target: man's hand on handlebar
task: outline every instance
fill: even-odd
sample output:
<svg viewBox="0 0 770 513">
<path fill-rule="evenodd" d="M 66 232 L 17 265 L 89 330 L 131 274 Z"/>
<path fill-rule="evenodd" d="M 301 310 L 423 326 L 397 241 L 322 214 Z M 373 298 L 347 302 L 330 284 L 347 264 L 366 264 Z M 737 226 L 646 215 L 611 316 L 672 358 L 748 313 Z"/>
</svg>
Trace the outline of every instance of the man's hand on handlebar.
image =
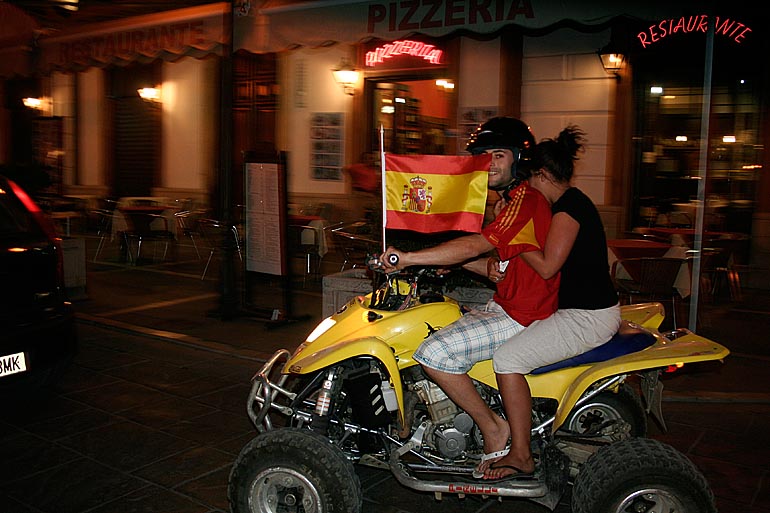
<svg viewBox="0 0 770 513">
<path fill-rule="evenodd" d="M 379 262 L 382 269 L 387 273 L 398 271 L 406 267 L 405 258 L 406 253 L 389 246 L 385 252 L 379 256 Z"/>
</svg>

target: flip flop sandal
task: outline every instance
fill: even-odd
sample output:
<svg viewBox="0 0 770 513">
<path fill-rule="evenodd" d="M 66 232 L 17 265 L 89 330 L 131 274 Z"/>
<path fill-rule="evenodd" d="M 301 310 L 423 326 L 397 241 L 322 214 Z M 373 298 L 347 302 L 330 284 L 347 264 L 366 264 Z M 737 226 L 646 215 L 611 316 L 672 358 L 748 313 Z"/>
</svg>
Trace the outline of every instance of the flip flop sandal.
<svg viewBox="0 0 770 513">
<path fill-rule="evenodd" d="M 479 463 L 474 470 L 472 474 L 473 478 L 480 479 L 484 477 L 484 472 L 478 470 L 478 467 L 484 463 L 490 460 L 495 460 L 501 458 L 509 453 L 509 448 L 507 448 L 502 450 L 483 454 Z"/>
<path fill-rule="evenodd" d="M 526 472 L 515 466 L 503 464 L 504 465 L 495 465 L 494 463 L 488 468 L 493 469 L 509 469 L 514 471 L 514 473 L 503 476 L 499 478 L 491 479 L 487 479 L 484 481 L 492 483 L 499 482 L 514 479 L 530 478 L 534 477 L 534 471 L 530 472 Z"/>
</svg>

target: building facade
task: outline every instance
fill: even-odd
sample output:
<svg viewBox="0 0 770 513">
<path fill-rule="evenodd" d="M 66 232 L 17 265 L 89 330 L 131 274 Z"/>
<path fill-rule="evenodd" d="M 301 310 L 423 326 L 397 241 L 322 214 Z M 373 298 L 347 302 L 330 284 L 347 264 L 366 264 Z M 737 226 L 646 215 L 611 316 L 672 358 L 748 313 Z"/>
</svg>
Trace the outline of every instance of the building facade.
<svg viewBox="0 0 770 513">
<path fill-rule="evenodd" d="M 0 120 L 10 129 L 21 116 L 16 100 L 30 78 L 48 102 L 36 117 L 55 117 L 61 126 L 61 190 L 68 194 L 145 195 L 186 198 L 221 208 L 223 175 L 235 206 L 245 204 L 243 164 L 252 150 L 270 148 L 285 156 L 289 203 L 295 205 L 332 203 L 337 220 L 360 219 L 367 208 L 377 208 L 379 196 L 359 189 L 347 168 L 381 150 L 399 153 L 462 153 L 468 132 L 493 115 L 512 115 L 527 121 L 537 139 L 556 136 L 567 124 L 577 124 L 587 133 L 588 147 L 577 166 L 575 183 L 598 205 L 611 239 L 637 227 L 672 220 L 671 212 L 684 212 L 691 226 L 749 234 L 752 264 L 770 261 L 770 179 L 765 177 L 770 79 L 761 59 L 768 47 L 767 22 L 757 9 L 733 3 L 706 10 L 698 2 L 564 3 L 512 0 L 498 2 L 330 0 L 314 2 L 267 0 L 262 2 L 216 3 L 43 36 L 20 73 L 4 70 L 5 108 Z M 626 56 L 619 70 L 606 71 L 597 53 L 601 47 Z M 331 71 L 350 67 L 359 72 L 354 83 L 338 84 Z M 139 99 L 137 88 L 159 86 L 160 102 Z M 6 136 L 0 145 L 0 160 L 11 161 L 15 147 Z M 751 276 L 759 287 L 770 282 L 763 271 Z M 223 103 L 223 88 L 232 88 L 232 101 Z M 8 44 L 5 50 L 17 56 L 19 47 Z M 222 162 L 222 147 L 233 157 Z M 222 131 L 222 123 L 232 123 L 232 130 Z"/>
</svg>

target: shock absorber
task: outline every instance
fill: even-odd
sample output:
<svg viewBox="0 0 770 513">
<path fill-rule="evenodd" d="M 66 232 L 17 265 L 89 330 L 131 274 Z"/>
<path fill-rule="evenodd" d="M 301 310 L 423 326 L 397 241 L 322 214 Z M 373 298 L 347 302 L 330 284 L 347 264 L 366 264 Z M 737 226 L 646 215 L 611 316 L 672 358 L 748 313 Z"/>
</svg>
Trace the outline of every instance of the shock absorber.
<svg viewBox="0 0 770 513">
<path fill-rule="evenodd" d="M 323 382 L 317 397 L 314 412 L 312 416 L 311 426 L 313 430 L 326 435 L 330 419 L 330 414 L 333 410 L 334 395 L 336 387 L 337 376 L 336 375 L 336 369 L 332 368 L 328 372 L 326 379 Z"/>
</svg>

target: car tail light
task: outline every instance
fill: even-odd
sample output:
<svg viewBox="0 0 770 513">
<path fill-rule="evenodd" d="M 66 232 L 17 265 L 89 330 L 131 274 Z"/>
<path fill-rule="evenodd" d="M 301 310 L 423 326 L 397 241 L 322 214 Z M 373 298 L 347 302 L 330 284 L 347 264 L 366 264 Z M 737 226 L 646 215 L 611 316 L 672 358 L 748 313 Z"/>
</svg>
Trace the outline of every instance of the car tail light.
<svg viewBox="0 0 770 513">
<path fill-rule="evenodd" d="M 31 214 L 36 222 L 41 228 L 57 251 L 57 284 L 63 290 L 65 286 L 64 279 L 63 253 L 61 239 L 57 234 L 54 226 L 52 222 L 30 196 L 19 186 L 11 180 L 8 180 L 9 185 L 17 197 Z"/>
</svg>

